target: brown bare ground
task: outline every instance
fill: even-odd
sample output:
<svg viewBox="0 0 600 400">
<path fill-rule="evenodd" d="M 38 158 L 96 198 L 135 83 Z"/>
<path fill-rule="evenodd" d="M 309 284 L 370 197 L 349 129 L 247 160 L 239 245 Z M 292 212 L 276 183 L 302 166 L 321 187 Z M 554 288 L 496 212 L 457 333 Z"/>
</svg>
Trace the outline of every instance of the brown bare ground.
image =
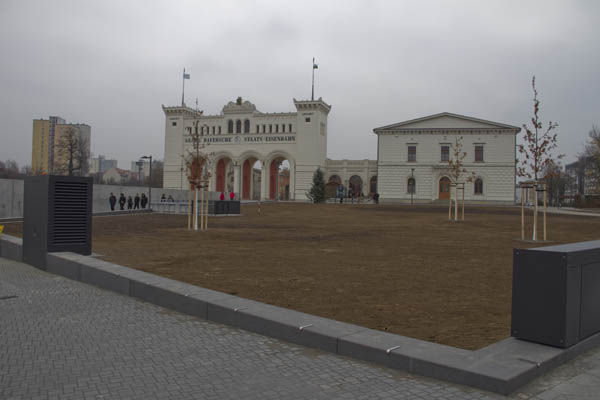
<svg viewBox="0 0 600 400">
<path fill-rule="evenodd" d="M 454 223 L 447 221 L 447 208 L 431 206 L 320 205 L 284 203 L 263 205 L 259 216 L 256 205 L 242 206 L 243 216 L 210 218 L 208 232 L 189 232 L 185 216 L 149 215 L 94 218 L 93 250 L 106 260 L 170 278 L 272 304 L 367 327 L 467 349 L 476 349 L 509 336 L 512 268 L 512 248 L 533 246 L 516 240 L 520 235 L 520 210 L 516 208 L 467 207 L 465 222 Z M 553 244 L 600 239 L 600 218 L 548 215 L 549 237 Z M 6 234 L 19 234 L 20 224 L 7 224 Z"/>
</svg>

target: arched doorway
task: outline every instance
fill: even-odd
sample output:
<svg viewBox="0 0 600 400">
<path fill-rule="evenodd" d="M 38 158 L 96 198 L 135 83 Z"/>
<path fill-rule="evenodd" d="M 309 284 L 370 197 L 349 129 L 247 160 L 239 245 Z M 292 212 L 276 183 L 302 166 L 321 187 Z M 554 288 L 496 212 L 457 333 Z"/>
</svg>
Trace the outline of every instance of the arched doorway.
<svg viewBox="0 0 600 400">
<path fill-rule="evenodd" d="M 439 199 L 442 200 L 448 200 L 450 197 L 450 186 L 451 182 L 449 178 L 447 177 L 442 177 L 439 181 Z"/>
<path fill-rule="evenodd" d="M 362 187 L 363 183 L 361 177 L 356 175 L 353 175 L 349 180 L 349 197 L 350 195 L 350 190 L 351 192 L 353 197 L 359 197 L 362 192 Z"/>
<path fill-rule="evenodd" d="M 233 191 L 233 164 L 229 158 L 224 157 L 218 160 L 216 167 L 216 174 L 215 172 L 216 185 L 215 190 L 218 192 L 229 192 Z"/>
<path fill-rule="evenodd" d="M 260 200 L 261 180 L 261 174 L 262 164 L 255 157 L 250 157 L 243 162 L 242 167 L 242 199 L 247 200 Z"/>
<path fill-rule="evenodd" d="M 289 200 L 290 182 L 290 161 L 283 157 L 277 157 L 272 159 L 269 168 L 269 199 L 274 200 Z"/>
<path fill-rule="evenodd" d="M 370 180 L 370 194 L 371 196 L 377 192 L 377 176 L 372 176 Z"/>
<path fill-rule="evenodd" d="M 216 173 L 216 191 L 219 192 L 224 192 L 225 190 L 225 182 L 226 168 L 224 159 L 220 159 L 217 164 Z"/>
<path fill-rule="evenodd" d="M 338 188 L 342 185 L 342 181 L 340 177 L 337 175 L 332 175 L 329 179 L 327 184 L 326 185 L 326 197 L 330 198 L 335 197 L 337 196 L 337 192 Z"/>
</svg>

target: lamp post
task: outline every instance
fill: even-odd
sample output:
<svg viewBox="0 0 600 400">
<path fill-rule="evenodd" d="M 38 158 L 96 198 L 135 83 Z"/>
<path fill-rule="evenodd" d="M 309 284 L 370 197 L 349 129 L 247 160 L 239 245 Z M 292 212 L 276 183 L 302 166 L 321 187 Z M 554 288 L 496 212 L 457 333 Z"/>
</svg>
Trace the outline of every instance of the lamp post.
<svg viewBox="0 0 600 400">
<path fill-rule="evenodd" d="M 411 192 L 411 205 L 413 205 L 413 197 L 415 189 L 414 173 L 415 168 L 411 168 L 411 185 L 412 183 Z"/>
<path fill-rule="evenodd" d="M 151 195 L 152 175 L 152 156 L 150 155 L 148 156 L 142 156 L 141 159 L 149 159 L 149 196 L 148 194 L 149 209 L 151 209 Z"/>
</svg>

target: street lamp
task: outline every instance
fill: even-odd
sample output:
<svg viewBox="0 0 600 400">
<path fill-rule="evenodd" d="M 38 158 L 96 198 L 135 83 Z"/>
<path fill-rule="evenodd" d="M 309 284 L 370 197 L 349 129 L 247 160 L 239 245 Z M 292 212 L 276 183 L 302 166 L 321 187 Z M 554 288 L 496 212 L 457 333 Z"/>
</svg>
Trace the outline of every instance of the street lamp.
<svg viewBox="0 0 600 400">
<path fill-rule="evenodd" d="M 152 156 L 150 155 L 148 156 L 142 156 L 141 159 L 149 159 L 149 196 L 148 194 L 149 209 L 151 209 L 151 194 L 152 174 Z"/>
<path fill-rule="evenodd" d="M 412 183 L 411 192 L 411 205 L 413 205 L 413 197 L 415 189 L 414 173 L 415 168 L 412 168 L 411 171 L 411 185 Z"/>
</svg>

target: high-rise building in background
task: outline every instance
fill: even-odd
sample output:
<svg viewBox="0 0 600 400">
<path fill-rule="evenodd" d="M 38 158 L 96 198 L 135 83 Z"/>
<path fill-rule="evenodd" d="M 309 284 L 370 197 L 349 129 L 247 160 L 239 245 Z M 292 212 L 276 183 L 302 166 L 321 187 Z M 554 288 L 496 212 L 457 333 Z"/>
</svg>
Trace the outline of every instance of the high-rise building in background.
<svg viewBox="0 0 600 400">
<path fill-rule="evenodd" d="M 91 158 L 90 167 L 90 174 L 94 174 L 103 173 L 113 168 L 118 168 L 118 161 L 114 159 L 106 159 L 104 155 L 97 155 L 99 157 Z"/>
<path fill-rule="evenodd" d="M 55 116 L 50 116 L 48 120 L 40 119 L 33 120 L 32 161 L 32 170 L 34 174 L 53 173 L 64 173 L 70 157 L 64 149 L 65 143 L 65 139 L 72 131 L 78 144 L 77 155 L 78 160 L 83 160 L 83 164 L 77 171 L 79 175 L 87 175 L 89 168 L 89 160 L 91 137 L 91 127 L 86 124 L 67 124 L 63 118 Z"/>
</svg>

